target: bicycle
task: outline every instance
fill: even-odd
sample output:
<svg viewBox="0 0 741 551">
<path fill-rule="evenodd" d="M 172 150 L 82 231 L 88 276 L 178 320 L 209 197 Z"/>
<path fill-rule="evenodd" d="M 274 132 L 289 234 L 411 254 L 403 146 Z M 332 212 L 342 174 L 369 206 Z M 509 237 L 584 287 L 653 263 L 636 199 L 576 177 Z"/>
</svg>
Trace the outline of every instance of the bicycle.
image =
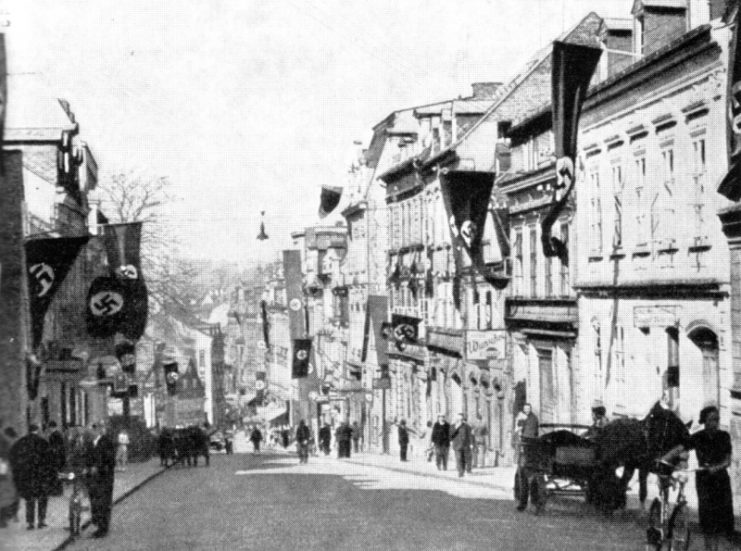
<svg viewBox="0 0 741 551">
<path fill-rule="evenodd" d="M 689 479 L 689 473 L 699 471 L 704 469 L 675 469 L 671 464 L 664 462 L 659 462 L 659 468 L 657 473 L 659 490 L 659 496 L 654 499 L 649 510 L 647 536 L 646 551 L 661 551 L 668 542 L 668 551 L 688 551 L 690 543 L 689 515 L 685 493 L 685 487 Z M 671 509 L 670 496 L 670 490 L 677 490 L 676 501 Z"/>
</svg>

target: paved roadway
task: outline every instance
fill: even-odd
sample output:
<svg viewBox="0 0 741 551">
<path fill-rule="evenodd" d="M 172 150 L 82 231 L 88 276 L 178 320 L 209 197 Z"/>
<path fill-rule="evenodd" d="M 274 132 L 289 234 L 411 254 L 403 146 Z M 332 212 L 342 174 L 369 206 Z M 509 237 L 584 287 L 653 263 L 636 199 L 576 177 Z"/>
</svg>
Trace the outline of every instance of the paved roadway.
<svg viewBox="0 0 741 551">
<path fill-rule="evenodd" d="M 620 513 L 610 519 L 595 514 L 580 501 L 554 500 L 543 515 L 516 512 L 510 493 L 423 476 L 403 474 L 376 467 L 362 467 L 331 458 L 310 458 L 309 465 L 298 465 L 295 457 L 268 453 L 260 454 L 213 455 L 210 467 L 170 469 L 115 507 L 111 533 L 103 540 L 89 539 L 89 534 L 66 548 L 72 550 L 188 550 L 192 549 L 319 550 L 349 549 L 376 550 L 462 550 L 467 549 L 506 550 L 641 550 L 644 530 L 634 514 Z"/>
</svg>

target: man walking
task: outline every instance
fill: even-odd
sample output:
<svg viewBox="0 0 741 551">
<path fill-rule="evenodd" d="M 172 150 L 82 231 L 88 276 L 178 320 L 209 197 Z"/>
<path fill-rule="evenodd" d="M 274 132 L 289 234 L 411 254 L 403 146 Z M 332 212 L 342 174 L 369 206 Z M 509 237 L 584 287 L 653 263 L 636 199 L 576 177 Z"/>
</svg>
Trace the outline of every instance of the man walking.
<svg viewBox="0 0 741 551">
<path fill-rule="evenodd" d="M 409 443 L 409 434 L 408 430 L 406 426 L 405 420 L 401 420 L 399 424 L 398 431 L 398 439 L 400 450 L 400 459 L 403 463 L 407 461 L 407 451 Z"/>
<path fill-rule="evenodd" d="M 352 425 L 352 435 L 353 449 L 355 454 L 359 453 L 359 449 L 360 439 L 362 435 L 362 431 L 357 421 L 354 421 Z"/>
<path fill-rule="evenodd" d="M 93 538 L 101 538 L 106 536 L 109 532 L 113 497 L 114 474 L 116 463 L 116 451 L 113 441 L 107 434 L 103 425 L 92 425 L 93 440 L 89 443 L 86 454 L 86 466 L 88 470 L 88 489 L 90 501 L 92 522 L 96 525 L 97 529 L 93 534 Z"/>
<path fill-rule="evenodd" d="M 436 465 L 438 470 L 447 470 L 448 459 L 450 443 L 450 425 L 445 419 L 445 415 L 439 415 L 437 421 L 433 426 L 431 440 L 435 450 Z"/>
<path fill-rule="evenodd" d="M 50 421 L 48 425 L 48 440 L 52 462 L 55 473 L 62 471 L 66 462 L 66 452 L 65 439 L 62 433 L 58 429 L 55 421 Z M 63 492 L 62 480 L 56 475 L 51 482 L 50 495 L 55 496 L 61 496 Z"/>
<path fill-rule="evenodd" d="M 351 458 L 351 432 L 352 430 L 346 421 L 341 423 L 336 432 L 336 438 L 338 450 L 338 458 Z"/>
<path fill-rule="evenodd" d="M 473 448 L 473 457 L 472 462 L 477 468 L 485 466 L 486 458 L 486 442 L 488 434 L 488 429 L 481 415 L 477 415 L 476 425 L 473 428 L 474 441 Z"/>
<path fill-rule="evenodd" d="M 10 465 L 18 494 L 25 500 L 27 529 L 32 531 L 35 527 L 43 528 L 47 526 L 45 522 L 48 498 L 56 474 L 52 459 L 50 447 L 46 440 L 39 435 L 39 426 L 33 423 L 29 428 L 29 434 L 16 441 L 10 449 Z M 38 525 L 34 524 L 38 518 Z"/>
<path fill-rule="evenodd" d="M 309 444 L 311 437 L 311 431 L 303 419 L 301 419 L 297 428 L 295 436 L 298 454 L 300 463 L 308 463 L 308 458 Z"/>
<path fill-rule="evenodd" d="M 262 441 L 263 437 L 261 432 L 256 425 L 251 432 L 250 439 L 253 445 L 253 449 L 254 453 L 260 453 L 260 442 Z"/>
<path fill-rule="evenodd" d="M 451 445 L 454 451 L 456 460 L 456 465 L 459 477 L 463 477 L 466 471 L 470 472 L 471 451 L 471 447 L 473 443 L 473 436 L 471 428 L 466 422 L 463 414 L 459 412 L 455 424 L 451 427 L 450 434 Z"/>
<path fill-rule="evenodd" d="M 325 422 L 323 426 L 319 430 L 319 438 L 320 446 L 325 455 L 330 455 L 331 433 L 331 429 L 329 425 Z"/>
</svg>

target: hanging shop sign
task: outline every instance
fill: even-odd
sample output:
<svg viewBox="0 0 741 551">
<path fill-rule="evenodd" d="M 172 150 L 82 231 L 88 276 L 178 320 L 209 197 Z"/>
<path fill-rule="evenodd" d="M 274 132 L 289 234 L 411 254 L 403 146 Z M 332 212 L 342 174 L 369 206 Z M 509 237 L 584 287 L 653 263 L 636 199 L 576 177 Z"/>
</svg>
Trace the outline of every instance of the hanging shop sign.
<svg viewBox="0 0 741 551">
<path fill-rule="evenodd" d="M 470 330 L 465 333 L 465 358 L 468 360 L 484 360 L 504 358 L 506 353 L 506 341 L 504 331 L 495 331 L 491 330 L 487 331 Z"/>
</svg>

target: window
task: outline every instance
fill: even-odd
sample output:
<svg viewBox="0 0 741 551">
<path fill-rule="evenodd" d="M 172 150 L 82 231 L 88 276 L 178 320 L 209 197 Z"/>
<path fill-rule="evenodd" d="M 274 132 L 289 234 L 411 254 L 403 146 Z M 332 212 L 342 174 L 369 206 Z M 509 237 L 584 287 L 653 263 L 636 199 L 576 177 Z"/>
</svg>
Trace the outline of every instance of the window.
<svg viewBox="0 0 741 551">
<path fill-rule="evenodd" d="M 613 214 L 614 218 L 613 237 L 613 247 L 617 249 L 623 246 L 623 211 L 622 202 L 623 188 L 622 165 L 620 161 L 616 159 L 611 166 L 613 201 Z"/>
<path fill-rule="evenodd" d="M 590 249 L 593 254 L 600 254 L 602 250 L 602 219 L 600 182 L 598 165 L 595 163 L 590 167 L 588 177 L 590 193 Z"/>
<path fill-rule="evenodd" d="M 521 295 L 524 293 L 523 284 L 523 237 L 521 228 L 515 231 L 514 246 L 514 265 L 513 269 L 514 273 L 514 291 L 515 295 Z"/>
<path fill-rule="evenodd" d="M 552 274 L 554 259 L 550 257 L 544 257 L 545 281 L 545 297 L 553 297 L 553 274 Z"/>
<path fill-rule="evenodd" d="M 485 329 L 492 329 L 492 320 L 493 316 L 492 307 L 492 292 L 487 290 L 486 294 L 486 298 L 485 313 L 484 312 L 485 320 Z"/>
<path fill-rule="evenodd" d="M 561 288 L 560 292 L 561 296 L 570 296 L 569 265 L 561 262 L 560 265 L 560 282 Z M 561 239 L 568 251 L 569 235 L 569 227 L 567 222 L 561 223 L 560 232 Z"/>
<path fill-rule="evenodd" d="M 530 262 L 529 269 L 530 287 L 529 291 L 531 297 L 537 297 L 537 230 L 536 226 L 530 226 L 529 240 L 530 250 L 529 248 Z"/>
<path fill-rule="evenodd" d="M 645 151 L 638 152 L 634 160 L 634 198 L 635 225 L 636 239 L 635 244 L 638 246 L 645 246 L 648 242 L 646 222 L 645 190 L 646 178 L 646 162 Z"/>
<path fill-rule="evenodd" d="M 615 336 L 614 351 L 615 379 L 615 397 L 616 405 L 624 408 L 626 401 L 626 372 L 624 348 L 624 327 L 620 326 L 616 328 Z"/>
<path fill-rule="evenodd" d="M 198 368 L 199 367 L 205 367 L 206 360 L 205 359 L 205 350 L 199 350 Z"/>
<path fill-rule="evenodd" d="M 661 151 L 662 175 L 661 187 L 653 201 L 651 213 L 652 219 L 652 235 L 654 240 L 672 240 L 675 233 L 675 225 L 676 221 L 675 212 L 675 206 L 674 153 L 673 142 L 669 146 L 665 146 Z"/>
<path fill-rule="evenodd" d="M 695 238 L 702 238 L 707 237 L 706 232 L 706 226 L 704 208 L 707 200 L 706 193 L 706 182 L 705 178 L 706 168 L 706 138 L 703 130 L 702 134 L 694 136 L 692 142 L 692 157 L 694 193 L 694 212 Z"/>
</svg>

